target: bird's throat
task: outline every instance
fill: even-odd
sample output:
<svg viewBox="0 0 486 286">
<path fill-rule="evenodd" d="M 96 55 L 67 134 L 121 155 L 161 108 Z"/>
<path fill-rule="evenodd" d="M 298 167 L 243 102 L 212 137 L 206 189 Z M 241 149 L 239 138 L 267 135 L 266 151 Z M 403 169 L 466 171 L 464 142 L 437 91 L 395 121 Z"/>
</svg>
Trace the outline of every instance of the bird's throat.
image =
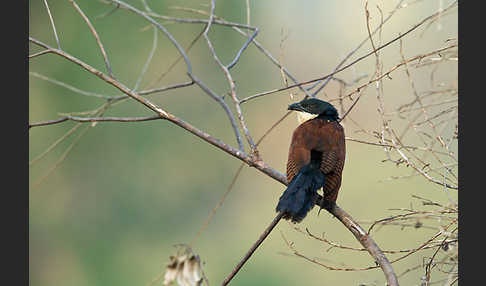
<svg viewBox="0 0 486 286">
<path fill-rule="evenodd" d="M 299 123 L 300 124 L 301 124 L 309 120 L 316 118 L 319 115 L 315 114 L 312 114 L 304 112 L 298 111 L 297 112 L 297 119 Z"/>
</svg>

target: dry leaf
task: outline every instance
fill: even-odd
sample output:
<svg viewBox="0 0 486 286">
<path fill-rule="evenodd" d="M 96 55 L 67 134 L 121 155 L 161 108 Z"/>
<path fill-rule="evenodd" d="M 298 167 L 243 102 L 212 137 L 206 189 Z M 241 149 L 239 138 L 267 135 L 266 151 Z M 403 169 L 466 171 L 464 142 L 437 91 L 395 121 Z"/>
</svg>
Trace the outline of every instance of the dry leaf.
<svg viewBox="0 0 486 286">
<path fill-rule="evenodd" d="M 167 267 L 165 273 L 163 285 L 173 285 L 175 280 L 179 286 L 198 286 L 202 285 L 203 278 L 202 273 L 199 256 L 197 254 L 193 254 L 189 248 L 186 248 L 184 253 L 173 256 L 170 257 L 170 262 Z"/>
</svg>

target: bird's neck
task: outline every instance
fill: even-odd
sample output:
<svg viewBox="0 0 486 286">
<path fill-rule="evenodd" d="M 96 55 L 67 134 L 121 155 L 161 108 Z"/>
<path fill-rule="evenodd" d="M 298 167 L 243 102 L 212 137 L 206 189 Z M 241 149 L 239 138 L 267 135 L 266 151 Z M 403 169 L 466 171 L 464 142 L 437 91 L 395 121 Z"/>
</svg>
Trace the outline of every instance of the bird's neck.
<svg viewBox="0 0 486 286">
<path fill-rule="evenodd" d="M 331 122 L 339 120 L 337 119 L 339 118 L 335 115 L 332 115 L 320 114 L 315 118 L 317 119 L 326 120 L 324 121 Z"/>
</svg>

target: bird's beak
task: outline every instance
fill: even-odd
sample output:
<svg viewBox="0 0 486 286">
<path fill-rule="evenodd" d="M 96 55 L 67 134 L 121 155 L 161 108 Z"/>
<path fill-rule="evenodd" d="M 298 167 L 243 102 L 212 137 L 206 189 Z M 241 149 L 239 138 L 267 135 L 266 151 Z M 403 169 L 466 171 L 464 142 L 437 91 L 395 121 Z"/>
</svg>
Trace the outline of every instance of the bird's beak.
<svg viewBox="0 0 486 286">
<path fill-rule="evenodd" d="M 296 102 L 298 103 L 294 103 L 288 106 L 288 110 L 300 111 L 305 112 L 304 108 L 301 106 L 300 102 Z"/>
</svg>

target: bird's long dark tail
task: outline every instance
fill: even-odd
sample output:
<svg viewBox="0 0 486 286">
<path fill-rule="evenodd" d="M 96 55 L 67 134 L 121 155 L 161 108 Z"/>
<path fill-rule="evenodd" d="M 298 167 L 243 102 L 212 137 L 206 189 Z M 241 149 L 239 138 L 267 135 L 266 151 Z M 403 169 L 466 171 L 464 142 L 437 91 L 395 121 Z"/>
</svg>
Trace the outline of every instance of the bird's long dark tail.
<svg viewBox="0 0 486 286">
<path fill-rule="evenodd" d="M 289 219 L 293 222 L 300 222 L 313 207 L 318 196 L 317 191 L 324 186 L 325 176 L 320 170 L 320 158 L 319 154 L 312 154 L 312 158 L 310 163 L 304 166 L 288 185 L 287 188 L 281 196 L 276 209 L 277 212 L 283 212 L 283 219 Z"/>
</svg>

